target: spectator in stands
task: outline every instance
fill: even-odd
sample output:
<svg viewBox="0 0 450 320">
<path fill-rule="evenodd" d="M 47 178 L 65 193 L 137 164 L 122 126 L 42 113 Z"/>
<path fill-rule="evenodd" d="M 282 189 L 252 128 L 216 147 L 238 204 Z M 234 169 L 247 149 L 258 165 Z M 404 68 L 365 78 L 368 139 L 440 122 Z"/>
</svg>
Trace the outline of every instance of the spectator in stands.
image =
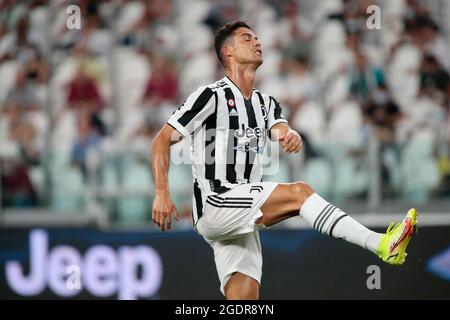
<svg viewBox="0 0 450 320">
<path fill-rule="evenodd" d="M 24 113 L 38 109 L 42 109 L 42 105 L 43 101 L 40 101 L 37 92 L 38 89 L 36 83 L 32 79 L 38 75 L 33 72 L 37 70 L 28 69 L 26 74 L 23 70 L 19 70 L 16 75 L 16 80 L 15 85 L 12 89 L 7 96 L 7 104 L 12 108 L 18 108 L 22 114 Z"/>
<path fill-rule="evenodd" d="M 3 164 L 1 180 L 3 193 L 2 196 L 2 202 L 5 206 L 18 207 L 25 207 L 36 206 L 38 203 L 37 193 L 29 176 L 29 170 L 31 166 L 39 164 L 39 156 L 40 152 L 36 145 L 36 133 L 34 127 L 29 123 L 18 117 L 10 117 L 15 120 L 10 124 L 10 138 L 18 147 L 18 156 L 7 159 L 3 159 Z"/>
<path fill-rule="evenodd" d="M 398 188 L 399 180 L 398 173 L 400 169 L 398 166 L 400 162 L 400 150 L 396 141 L 396 125 L 402 119 L 402 114 L 398 106 L 393 100 L 385 87 L 382 86 L 374 92 L 371 97 L 363 107 L 363 112 L 366 124 L 372 129 L 371 132 L 376 135 L 380 144 L 379 154 L 381 167 L 381 176 L 384 195 L 389 197 Z"/>
<path fill-rule="evenodd" d="M 374 127 L 376 133 L 379 139 L 385 143 L 390 144 L 395 143 L 395 131 L 396 125 L 402 116 L 399 108 L 390 96 L 387 90 L 384 86 L 382 86 L 373 93 L 371 97 L 363 106 L 363 112 L 366 122 L 367 123 Z"/>
<path fill-rule="evenodd" d="M 103 135 L 106 134 L 106 129 L 101 117 L 101 112 L 105 106 L 104 102 L 101 96 L 97 85 L 95 81 L 85 70 L 83 65 L 80 65 L 72 81 L 68 84 L 67 91 L 67 100 L 68 108 L 76 112 L 80 122 L 93 124 L 98 132 Z"/>
<path fill-rule="evenodd" d="M 88 156 L 89 152 L 99 148 L 101 144 L 101 136 L 96 123 L 93 123 L 93 118 L 81 117 L 78 120 L 77 130 L 78 128 L 78 135 L 76 140 L 72 148 L 71 161 L 72 164 L 80 169 L 85 179 L 88 179 L 89 169 Z"/>
<path fill-rule="evenodd" d="M 363 32 L 366 28 L 366 20 L 367 18 L 366 13 L 366 9 L 368 5 L 367 1 L 355 0 L 350 1 L 346 1 L 344 5 L 343 17 L 343 21 L 345 28 L 348 32 Z"/>
<path fill-rule="evenodd" d="M 385 84 L 383 71 L 379 68 L 375 66 L 370 64 L 367 57 L 360 49 L 355 52 L 355 64 L 351 69 L 349 74 L 349 78 L 350 84 L 349 86 L 350 94 L 354 97 L 361 103 L 365 103 L 370 97 L 373 92 L 378 89 L 385 86 Z"/>
<path fill-rule="evenodd" d="M 309 57 L 310 46 L 310 42 L 312 38 L 313 29 L 313 25 L 308 19 L 308 18 L 301 14 L 301 11 L 296 1 L 285 1 L 283 4 L 278 33 L 279 47 L 283 49 L 287 55 L 291 57 L 300 56 L 307 58 Z"/>
<path fill-rule="evenodd" d="M 445 38 L 440 34 L 439 28 L 435 22 L 429 16 L 422 24 L 420 29 L 421 37 L 425 45 L 425 49 L 429 54 L 433 55 L 441 66 L 448 71 L 450 68 L 450 62 L 449 53 L 447 42 Z"/>
<path fill-rule="evenodd" d="M 157 106 L 161 104 L 162 102 L 167 101 L 174 103 L 178 103 L 178 78 L 175 70 L 167 58 L 155 55 L 152 59 L 152 66 L 153 68 L 152 73 L 147 83 L 144 95 L 145 102 L 150 105 Z"/>
<path fill-rule="evenodd" d="M 212 2 L 208 15 L 205 19 L 205 24 L 209 26 L 214 32 L 221 26 L 227 22 L 232 21 L 238 18 L 239 14 L 238 9 L 236 5 L 233 1 L 223 0 L 216 0 Z"/>
<path fill-rule="evenodd" d="M 420 74 L 420 89 L 429 95 L 434 96 L 438 94 L 443 98 L 450 83 L 450 78 L 448 72 L 440 65 L 435 57 L 428 54 L 423 57 L 421 69 Z"/>
<path fill-rule="evenodd" d="M 24 67 L 26 77 L 28 81 L 32 81 L 37 84 L 41 85 L 45 85 L 48 79 L 48 65 L 46 61 L 35 47 L 30 47 L 27 53 L 27 58 L 24 62 L 25 66 Z"/>
<path fill-rule="evenodd" d="M 167 58 L 153 54 L 151 58 L 152 66 L 152 72 L 146 86 L 143 98 L 143 103 L 146 107 L 146 116 L 157 117 L 161 125 L 165 122 L 165 117 L 171 114 L 179 101 L 178 82 L 178 77 L 175 68 L 172 66 Z"/>
<path fill-rule="evenodd" d="M 162 0 L 151 0 L 143 2 L 143 13 L 138 19 L 125 26 L 121 33 L 121 43 L 124 45 L 133 45 L 144 49 L 151 41 L 153 36 L 154 26 L 155 25 L 171 17 L 173 12 L 172 1 Z"/>
<path fill-rule="evenodd" d="M 286 70 L 285 85 L 285 93 L 283 103 L 289 107 L 289 121 L 293 120 L 304 102 L 315 97 L 317 93 L 318 87 L 310 70 L 306 59 L 300 56 L 293 59 L 287 59 L 284 64 L 284 69 Z"/>
</svg>

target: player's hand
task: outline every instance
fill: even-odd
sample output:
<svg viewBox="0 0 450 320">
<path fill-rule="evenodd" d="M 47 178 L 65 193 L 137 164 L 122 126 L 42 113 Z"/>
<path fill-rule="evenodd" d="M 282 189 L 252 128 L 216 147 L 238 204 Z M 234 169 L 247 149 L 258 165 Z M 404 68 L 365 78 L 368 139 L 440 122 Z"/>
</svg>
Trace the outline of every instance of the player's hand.
<svg viewBox="0 0 450 320">
<path fill-rule="evenodd" d="M 279 141 L 284 151 L 288 153 L 296 153 L 300 151 L 302 147 L 302 140 L 298 132 L 294 131 L 296 130 L 289 129 L 287 132 L 279 137 Z"/>
<path fill-rule="evenodd" d="M 174 216 L 177 221 L 181 221 L 180 220 L 176 207 L 172 201 L 168 192 L 166 191 L 157 191 L 155 198 L 153 202 L 152 215 L 152 219 L 153 223 L 158 225 L 161 229 L 163 231 L 167 229 L 171 229 L 172 219 L 172 211 Z"/>
</svg>

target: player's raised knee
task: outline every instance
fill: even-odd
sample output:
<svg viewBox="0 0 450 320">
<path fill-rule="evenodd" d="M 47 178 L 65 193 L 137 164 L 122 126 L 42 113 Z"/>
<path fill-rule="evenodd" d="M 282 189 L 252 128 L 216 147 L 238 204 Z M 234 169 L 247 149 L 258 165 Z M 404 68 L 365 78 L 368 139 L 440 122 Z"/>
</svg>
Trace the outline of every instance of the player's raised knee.
<svg viewBox="0 0 450 320">
<path fill-rule="evenodd" d="M 301 204 L 311 195 L 315 192 L 311 186 L 301 181 L 296 182 L 291 184 L 291 189 L 294 196 L 300 203 Z"/>
</svg>

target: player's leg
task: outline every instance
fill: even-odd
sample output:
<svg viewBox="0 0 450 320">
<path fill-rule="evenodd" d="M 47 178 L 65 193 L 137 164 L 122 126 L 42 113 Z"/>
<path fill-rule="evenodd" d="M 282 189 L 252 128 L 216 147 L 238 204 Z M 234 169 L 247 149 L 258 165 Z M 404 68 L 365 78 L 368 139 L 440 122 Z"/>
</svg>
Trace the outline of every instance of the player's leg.
<svg viewBox="0 0 450 320">
<path fill-rule="evenodd" d="M 314 191 L 310 186 L 302 182 L 297 182 L 288 184 L 279 184 L 264 203 L 261 208 L 263 216 L 255 222 L 269 226 L 291 217 L 299 214 L 314 228 L 323 233 L 336 238 L 341 238 L 349 242 L 356 244 L 373 252 L 385 261 L 389 263 L 400 264 L 404 262 L 406 246 L 415 230 L 416 220 L 416 215 L 415 210 L 410 210 L 405 220 L 394 228 L 388 230 L 387 234 L 380 234 L 372 231 L 362 225 L 340 209 L 329 203 L 317 194 Z"/>
<path fill-rule="evenodd" d="M 297 182 L 293 183 L 282 183 L 278 184 L 266 201 L 264 203 L 260 209 L 263 212 L 263 216 L 255 223 L 261 223 L 268 227 L 269 227 L 288 218 L 299 215 L 301 211 L 299 211 L 303 204 L 310 196 L 314 194 L 314 190 L 307 184 L 302 182 Z"/>
<path fill-rule="evenodd" d="M 254 279 L 244 274 L 239 272 L 234 272 L 231 276 L 227 282 L 224 289 L 226 298 L 228 300 L 259 300 L 259 292 L 260 286 L 258 282 Z"/>
<path fill-rule="evenodd" d="M 209 242 L 214 252 L 214 258 L 220 282 L 220 290 L 228 300 L 255 300 L 259 299 L 259 292 L 262 273 L 262 249 L 259 234 L 256 230 L 255 232 L 240 235 L 230 239 Z"/>
</svg>

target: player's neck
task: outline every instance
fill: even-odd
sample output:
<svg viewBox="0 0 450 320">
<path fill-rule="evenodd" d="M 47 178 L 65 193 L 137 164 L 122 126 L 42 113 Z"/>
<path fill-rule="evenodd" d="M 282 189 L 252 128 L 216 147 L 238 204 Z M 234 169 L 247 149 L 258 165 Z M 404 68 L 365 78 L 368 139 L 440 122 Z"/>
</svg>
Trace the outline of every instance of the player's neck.
<svg viewBox="0 0 450 320">
<path fill-rule="evenodd" d="M 249 99 L 251 98 L 254 86 L 255 74 L 256 70 L 251 66 L 239 66 L 227 68 L 225 73 L 228 78 L 238 87 L 245 99 Z"/>
</svg>

